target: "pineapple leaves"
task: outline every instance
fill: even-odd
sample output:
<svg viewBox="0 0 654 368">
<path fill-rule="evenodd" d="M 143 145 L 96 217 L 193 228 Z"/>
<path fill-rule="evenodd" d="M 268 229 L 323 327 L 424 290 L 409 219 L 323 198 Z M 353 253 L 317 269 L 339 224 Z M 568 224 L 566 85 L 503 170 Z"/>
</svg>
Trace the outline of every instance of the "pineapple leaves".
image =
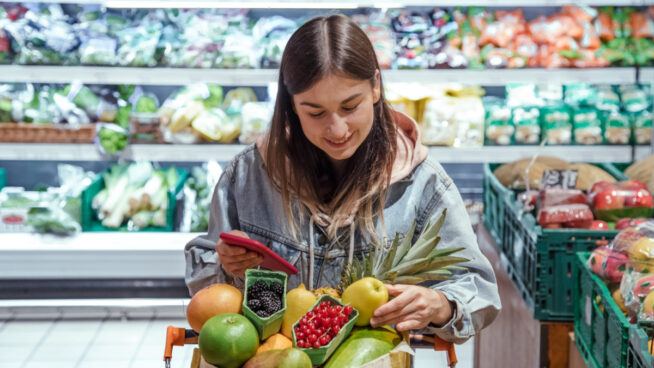
<svg viewBox="0 0 654 368">
<path fill-rule="evenodd" d="M 391 267 L 397 253 L 399 240 L 399 234 L 396 234 L 390 249 L 386 257 L 382 257 L 376 267 L 374 267 L 374 276 L 382 275 L 388 271 Z"/>
<path fill-rule="evenodd" d="M 416 227 L 417 223 L 415 219 L 411 228 L 407 234 L 404 237 L 402 241 L 397 249 L 397 253 L 392 258 L 392 267 L 396 267 L 409 251 L 411 246 L 411 241 L 415 232 Z M 400 235 L 396 235 L 396 239 L 397 237 Z"/>
<path fill-rule="evenodd" d="M 428 224 L 420 235 L 416 242 L 409 250 L 406 255 L 406 259 L 415 259 L 425 257 L 433 250 L 440 238 L 438 235 L 446 217 L 446 209 L 444 209 L 439 219 L 433 224 Z"/>
</svg>

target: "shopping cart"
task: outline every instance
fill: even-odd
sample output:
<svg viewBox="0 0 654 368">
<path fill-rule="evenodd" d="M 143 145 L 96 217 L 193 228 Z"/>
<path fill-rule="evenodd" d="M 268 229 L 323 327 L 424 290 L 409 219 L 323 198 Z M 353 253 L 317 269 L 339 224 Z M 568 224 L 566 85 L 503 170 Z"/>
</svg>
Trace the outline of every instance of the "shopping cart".
<svg viewBox="0 0 654 368">
<path fill-rule="evenodd" d="M 198 343 L 198 333 L 191 329 L 180 328 L 172 326 L 167 327 L 164 355 L 165 368 L 170 368 L 171 359 L 172 359 L 173 346 L 181 346 Z M 410 345 L 414 348 L 425 348 L 430 349 L 432 348 L 436 351 L 444 351 L 446 354 L 448 366 L 453 368 L 457 365 L 457 360 L 453 343 L 445 341 L 436 336 L 432 336 L 416 334 L 410 334 Z"/>
</svg>

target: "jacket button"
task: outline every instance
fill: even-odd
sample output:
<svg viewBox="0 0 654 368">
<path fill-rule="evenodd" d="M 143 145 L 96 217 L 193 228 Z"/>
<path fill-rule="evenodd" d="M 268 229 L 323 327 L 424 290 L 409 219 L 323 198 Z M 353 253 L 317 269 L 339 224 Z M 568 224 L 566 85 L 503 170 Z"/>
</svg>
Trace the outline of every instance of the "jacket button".
<svg viewBox="0 0 654 368">
<path fill-rule="evenodd" d="M 324 234 L 320 234 L 318 238 L 318 241 L 319 245 L 324 246 L 327 242 L 327 238 Z"/>
</svg>

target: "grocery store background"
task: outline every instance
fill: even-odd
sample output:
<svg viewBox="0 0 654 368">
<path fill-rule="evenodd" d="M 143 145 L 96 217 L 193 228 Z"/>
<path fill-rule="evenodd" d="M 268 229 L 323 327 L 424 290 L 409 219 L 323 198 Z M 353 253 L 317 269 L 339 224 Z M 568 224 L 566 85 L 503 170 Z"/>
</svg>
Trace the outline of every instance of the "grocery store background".
<svg viewBox="0 0 654 368">
<path fill-rule="evenodd" d="M 534 316 L 534 304 L 506 270 L 506 258 L 496 252 L 498 239 L 487 232 L 482 220 L 484 208 L 484 163 L 505 163 L 537 155 L 559 157 L 570 162 L 632 163 L 653 153 L 651 85 L 654 81 L 654 2 L 643 0 L 582 0 L 572 7 L 562 0 L 523 0 L 276 2 L 69 0 L 24 3 L 0 1 L 0 189 L 0 263 L 0 367 L 161 367 L 166 325 L 185 327 L 184 309 L 189 297 L 184 281 L 183 247 L 189 239 L 206 230 L 211 191 L 225 164 L 266 129 L 274 100 L 278 66 L 285 41 L 300 24 L 314 15 L 345 13 L 361 24 L 375 45 L 390 103 L 420 121 L 423 142 L 429 146 L 430 156 L 444 165 L 464 198 L 480 242 L 498 274 L 505 309 L 493 329 L 456 348 L 462 367 L 498 366 L 489 359 L 509 355 L 516 366 L 557 366 L 559 359 L 548 355 L 548 333 L 556 328 Z M 120 196 L 102 197 L 101 190 L 120 178 L 121 164 L 135 161 L 151 176 L 158 170 L 166 176 L 161 201 L 137 209 L 115 213 Z M 445 367 L 444 354 L 422 349 L 417 352 L 415 367 Z M 172 367 L 189 367 L 193 346 L 175 348 Z M 525 338 L 509 338 L 518 330 L 528 331 Z"/>
</svg>

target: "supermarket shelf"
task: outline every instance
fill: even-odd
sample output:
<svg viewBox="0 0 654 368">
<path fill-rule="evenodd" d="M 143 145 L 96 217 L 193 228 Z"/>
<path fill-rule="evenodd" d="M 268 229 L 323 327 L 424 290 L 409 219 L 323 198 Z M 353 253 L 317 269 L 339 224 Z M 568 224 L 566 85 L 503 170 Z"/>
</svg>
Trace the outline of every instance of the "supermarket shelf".
<svg viewBox="0 0 654 368">
<path fill-rule="evenodd" d="M 159 145 L 135 144 L 129 146 L 121 156 L 122 159 L 131 160 L 168 161 L 174 162 L 189 161 L 193 162 L 213 160 L 222 161 L 229 161 L 247 146 L 234 144 L 178 145 Z M 84 161 L 98 161 L 110 159 L 100 153 L 96 146 L 91 144 L 46 144 L 0 143 L 0 160 Z"/>
<path fill-rule="evenodd" d="M 363 0 L 350 2 L 329 0 L 309 1 L 284 0 L 271 2 L 252 0 L 218 2 L 211 0 L 196 0 L 192 1 L 170 0 L 160 1 L 146 0 L 41 0 L 42 3 L 66 3 L 89 4 L 101 4 L 107 7 L 120 8 L 259 8 L 316 9 L 348 9 L 361 7 L 394 8 L 410 6 L 499 6 L 503 7 L 518 6 L 531 6 L 536 7 L 565 5 L 573 3 L 569 0 L 442 0 L 438 1 L 418 0 L 397 0 L 377 1 Z M 607 5 L 634 6 L 652 4 L 646 0 L 579 0 L 574 3 L 581 5 L 593 5 L 600 6 Z M 8 0 L 7 2 L 24 2 L 20 0 Z"/>
<path fill-rule="evenodd" d="M 644 158 L 650 155 L 654 154 L 654 149 L 649 146 L 636 146 L 635 150 L 634 157 L 635 160 L 639 160 Z"/>
<path fill-rule="evenodd" d="M 106 233 L 83 233 L 70 237 L 24 233 L 0 233 L 0 279 L 101 278 L 111 279 L 146 278 L 184 278 L 185 262 L 183 251 L 185 244 L 197 235 L 193 233 L 124 233 L 116 232 Z"/>
<path fill-rule="evenodd" d="M 0 82 L 65 83 L 69 83 L 74 80 L 90 84 L 130 84 L 153 85 L 179 85 L 197 82 L 210 82 L 228 86 L 264 86 L 276 82 L 279 72 L 275 69 L 205 69 L 159 68 L 104 67 L 78 66 L 36 66 L 6 65 L 0 67 Z M 627 68 L 593 69 L 514 69 L 492 70 L 450 70 L 446 69 L 428 70 L 383 70 L 383 77 L 386 82 L 413 82 L 428 83 L 457 82 L 467 84 L 495 86 L 502 86 L 508 83 L 558 83 L 589 82 L 601 84 L 623 84 L 636 82 L 636 68 Z"/>
<path fill-rule="evenodd" d="M 639 73 L 640 73 L 639 80 L 642 83 L 647 83 L 654 84 L 654 67 L 648 67 L 646 68 L 640 68 Z"/>
<path fill-rule="evenodd" d="M 563 158 L 571 161 L 608 162 L 627 162 L 632 160 L 632 146 L 549 146 L 541 149 L 537 146 L 486 146 L 474 148 L 430 147 L 430 153 L 433 158 L 443 163 L 475 163 L 491 161 L 496 162 L 508 162 L 540 153 Z M 180 162 L 188 161 L 193 162 L 207 161 L 211 159 L 223 162 L 231 160 L 236 154 L 243 150 L 246 146 L 237 144 L 173 145 L 142 145 L 136 144 L 130 146 L 121 158 L 129 160 L 142 160 Z M 88 144 L 0 144 L 0 160 L 34 160 L 57 161 L 90 161 L 105 160 L 94 145 Z M 650 147 L 644 146 L 637 149 L 638 154 L 644 154 Z"/>
<path fill-rule="evenodd" d="M 537 154 L 558 157 L 573 162 L 628 162 L 632 161 L 632 146 L 548 146 L 542 148 L 538 146 L 484 146 L 486 147 L 460 149 L 447 147 L 429 147 L 430 156 L 436 160 L 443 163 L 469 163 L 492 162 L 509 162 L 533 156 Z"/>
</svg>

